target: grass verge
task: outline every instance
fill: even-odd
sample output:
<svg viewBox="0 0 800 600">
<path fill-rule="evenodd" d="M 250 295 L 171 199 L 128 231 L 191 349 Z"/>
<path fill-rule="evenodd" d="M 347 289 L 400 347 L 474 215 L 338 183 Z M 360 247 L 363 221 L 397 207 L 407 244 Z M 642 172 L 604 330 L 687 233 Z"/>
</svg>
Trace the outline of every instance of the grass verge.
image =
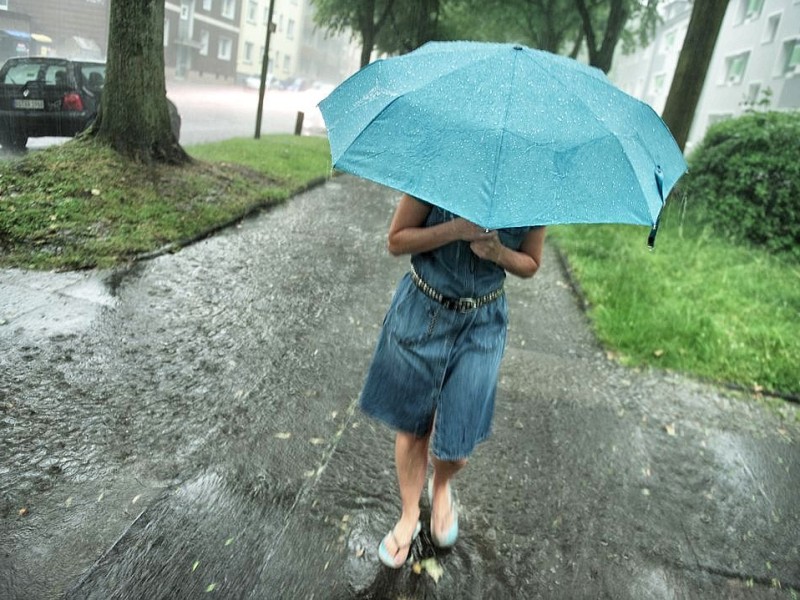
<svg viewBox="0 0 800 600">
<path fill-rule="evenodd" d="M 244 215 L 256 208 L 279 203 L 314 181 L 330 174 L 329 150 L 326 138 L 286 136 L 264 136 L 261 140 L 240 139 L 188 147 L 187 152 L 198 160 L 184 167 L 146 166 L 128 161 L 112 151 L 88 139 L 77 139 L 0 164 L 0 266 L 36 269 L 76 269 L 114 266 L 167 245 L 191 239 Z"/>
<path fill-rule="evenodd" d="M 566 255 L 589 303 L 589 313 L 600 341 L 625 364 L 635 366 L 655 366 L 697 375 L 717 382 L 730 383 L 757 391 L 770 391 L 797 397 L 800 390 L 800 269 L 795 263 L 781 261 L 765 252 L 744 247 L 712 235 L 707 228 L 684 221 L 676 208 L 667 208 L 654 253 L 646 250 L 647 229 L 627 226 L 552 226 L 551 236 Z"/>
</svg>

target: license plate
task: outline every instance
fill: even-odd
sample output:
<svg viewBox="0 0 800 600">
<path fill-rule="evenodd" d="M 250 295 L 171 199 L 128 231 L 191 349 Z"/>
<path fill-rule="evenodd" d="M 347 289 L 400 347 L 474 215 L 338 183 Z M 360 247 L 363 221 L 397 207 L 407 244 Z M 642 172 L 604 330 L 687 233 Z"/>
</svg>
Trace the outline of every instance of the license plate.
<svg viewBox="0 0 800 600">
<path fill-rule="evenodd" d="M 44 110 L 44 100 L 40 99 L 14 99 L 14 109 L 23 109 Z"/>
</svg>

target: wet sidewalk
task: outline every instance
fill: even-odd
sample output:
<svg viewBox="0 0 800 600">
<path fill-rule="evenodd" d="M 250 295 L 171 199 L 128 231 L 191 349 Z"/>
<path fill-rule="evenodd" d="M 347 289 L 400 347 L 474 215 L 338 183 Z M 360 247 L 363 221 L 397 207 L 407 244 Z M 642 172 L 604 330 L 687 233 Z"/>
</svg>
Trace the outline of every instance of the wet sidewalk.
<svg viewBox="0 0 800 600">
<path fill-rule="evenodd" d="M 501 379 L 493 437 L 480 447 L 457 483 L 462 535 L 452 552 L 433 549 L 425 521 L 430 511 L 423 500 L 423 532 L 412 553 L 432 570 L 388 570 L 377 562 L 376 546 L 398 516 L 391 433 L 358 413 L 355 401 L 394 285 L 409 263 L 385 252 L 385 237 L 396 194 L 352 178 L 342 176 L 273 210 L 175 254 L 136 264 L 128 272 L 51 274 L 0 271 L 0 599 L 315 598 L 565 598 L 794 598 L 800 591 L 800 430 L 793 406 L 773 407 L 672 374 L 625 369 L 608 360 L 593 338 L 555 253 L 548 246 L 545 266 L 533 280 L 508 279 L 511 331 Z"/>
</svg>

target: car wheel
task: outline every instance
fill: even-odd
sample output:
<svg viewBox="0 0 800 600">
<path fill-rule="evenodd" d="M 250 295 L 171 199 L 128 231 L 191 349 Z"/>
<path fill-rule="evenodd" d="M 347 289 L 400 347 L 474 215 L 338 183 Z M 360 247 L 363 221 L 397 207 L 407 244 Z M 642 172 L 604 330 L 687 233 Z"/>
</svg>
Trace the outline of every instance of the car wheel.
<svg viewBox="0 0 800 600">
<path fill-rule="evenodd" d="M 5 132 L 0 135 L 0 144 L 4 149 L 14 151 L 24 150 L 27 144 L 28 136 L 22 134 Z"/>
</svg>

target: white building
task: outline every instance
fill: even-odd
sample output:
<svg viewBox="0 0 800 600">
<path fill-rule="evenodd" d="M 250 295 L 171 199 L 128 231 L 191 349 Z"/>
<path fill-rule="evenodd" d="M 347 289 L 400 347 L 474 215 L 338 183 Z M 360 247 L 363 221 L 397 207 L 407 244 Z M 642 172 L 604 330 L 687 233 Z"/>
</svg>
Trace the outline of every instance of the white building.
<svg viewBox="0 0 800 600">
<path fill-rule="evenodd" d="M 328 36 L 313 24 L 313 6 L 309 0 L 275 0 L 272 20 L 274 27 L 270 37 L 268 74 L 271 79 L 285 81 L 302 79 L 308 82 L 312 80 L 337 83 L 353 72 L 358 68 L 358 55 L 351 42 L 349 35 Z M 269 7 L 269 0 L 241 0 L 242 4 L 237 71 L 237 80 L 244 81 L 254 78 L 260 78 L 266 38 Z"/>
<path fill-rule="evenodd" d="M 800 0 L 730 0 L 708 71 L 686 147 L 687 152 L 701 141 L 708 126 L 719 120 L 737 116 L 761 101 L 771 110 L 790 110 L 800 108 Z M 663 4 L 663 21 L 650 45 L 629 55 L 618 52 L 609 77 L 624 91 L 647 102 L 660 114 L 663 110 L 690 19 L 692 4 L 685 0 L 670 0 Z"/>
</svg>

